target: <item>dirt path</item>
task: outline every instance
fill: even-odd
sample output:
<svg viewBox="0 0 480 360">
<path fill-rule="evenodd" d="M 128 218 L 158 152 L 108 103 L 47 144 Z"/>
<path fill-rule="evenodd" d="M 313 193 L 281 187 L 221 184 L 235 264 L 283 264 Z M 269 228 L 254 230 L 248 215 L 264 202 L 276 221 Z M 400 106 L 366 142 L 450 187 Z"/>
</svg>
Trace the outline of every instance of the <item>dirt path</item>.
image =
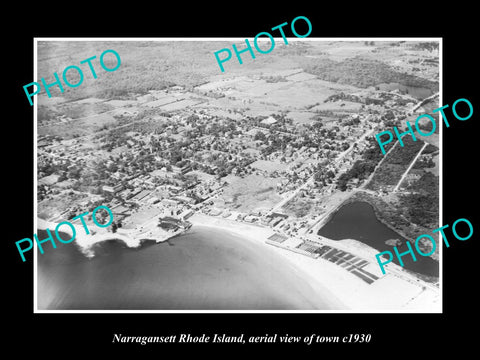
<svg viewBox="0 0 480 360">
<path fill-rule="evenodd" d="M 394 189 L 393 192 L 397 192 L 399 187 L 408 173 L 411 169 L 425 148 L 425 147 L 429 144 L 425 142 L 424 144 L 413 160 L 410 164 L 406 171 L 404 173 Z"/>
</svg>

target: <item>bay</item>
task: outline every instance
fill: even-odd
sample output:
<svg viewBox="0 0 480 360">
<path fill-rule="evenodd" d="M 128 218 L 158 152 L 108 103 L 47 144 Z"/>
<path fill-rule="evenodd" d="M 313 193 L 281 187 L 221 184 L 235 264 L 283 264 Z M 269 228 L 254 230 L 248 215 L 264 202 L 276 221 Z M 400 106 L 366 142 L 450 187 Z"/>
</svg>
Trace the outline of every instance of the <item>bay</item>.
<svg viewBox="0 0 480 360">
<path fill-rule="evenodd" d="M 94 245 L 95 256 L 89 260 L 75 244 L 58 244 L 56 249 L 46 249 L 43 255 L 38 254 L 38 309 L 77 310 L 226 310 L 328 309 L 327 302 L 300 276 L 286 266 L 284 259 L 268 250 L 264 244 L 256 244 L 229 233 L 215 229 L 195 226 L 187 233 L 160 244 L 147 240 L 138 248 L 128 248 L 121 240 L 109 240 Z M 38 231 L 40 240 L 45 236 L 45 232 Z"/>
</svg>

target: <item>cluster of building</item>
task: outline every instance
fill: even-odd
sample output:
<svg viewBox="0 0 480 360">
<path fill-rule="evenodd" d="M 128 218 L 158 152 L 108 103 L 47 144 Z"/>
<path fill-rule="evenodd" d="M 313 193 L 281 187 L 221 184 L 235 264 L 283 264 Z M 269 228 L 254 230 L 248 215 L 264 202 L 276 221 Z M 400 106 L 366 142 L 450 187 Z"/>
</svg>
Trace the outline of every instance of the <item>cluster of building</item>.
<svg viewBox="0 0 480 360">
<path fill-rule="evenodd" d="M 242 177 L 255 174 L 278 179 L 275 191 L 278 195 L 287 196 L 306 184 L 309 179 L 316 178 L 305 186 L 300 195 L 326 195 L 335 191 L 335 180 L 338 175 L 349 169 L 366 148 L 365 143 L 357 143 L 358 138 L 377 124 L 381 126 L 387 110 L 403 98 L 399 95 L 373 94 L 367 98 L 357 96 L 364 103 L 362 113 L 338 116 L 337 121 L 316 121 L 305 124 L 298 123 L 281 112 L 267 116 L 248 116 L 236 110 L 220 117 L 212 108 L 199 106 L 180 106 L 181 101 L 198 105 L 198 100 L 186 98 L 180 88 L 159 98 L 151 95 L 135 105 L 135 115 L 121 115 L 122 125 L 104 132 L 88 136 L 90 142 L 78 137 L 67 140 L 52 136 L 39 137 L 38 142 L 38 198 L 46 207 L 49 200 L 74 192 L 83 193 L 83 198 L 75 203 L 79 211 L 101 201 L 109 206 L 118 218 L 127 217 L 134 210 L 145 205 L 154 206 L 164 215 L 185 219 L 190 212 L 200 210 L 215 216 L 222 216 L 249 223 L 257 223 L 277 229 L 288 234 L 298 234 L 304 224 L 296 219 L 287 219 L 268 211 L 262 214 L 236 212 L 231 209 L 216 209 L 211 200 L 220 195 L 225 184 L 224 177 L 230 175 Z M 132 116 L 136 121 L 125 122 L 125 116 Z M 264 167 L 265 162 L 275 165 L 270 169 Z M 147 109 L 139 121 L 141 109 Z M 165 111 L 164 105 L 176 110 Z M 342 97 L 328 100 L 343 101 Z"/>
</svg>

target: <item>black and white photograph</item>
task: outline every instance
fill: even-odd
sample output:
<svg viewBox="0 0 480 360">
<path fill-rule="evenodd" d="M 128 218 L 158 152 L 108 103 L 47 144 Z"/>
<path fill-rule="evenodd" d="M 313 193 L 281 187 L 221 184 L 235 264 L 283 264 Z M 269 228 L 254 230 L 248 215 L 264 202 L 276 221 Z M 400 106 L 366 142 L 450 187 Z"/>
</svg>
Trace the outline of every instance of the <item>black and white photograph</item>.
<svg viewBox="0 0 480 360">
<path fill-rule="evenodd" d="M 290 353 L 297 358 L 398 356 L 437 357 L 451 351 L 471 352 L 476 344 L 476 332 L 468 327 L 475 317 L 479 223 L 476 202 L 478 191 L 476 164 L 479 104 L 474 9 L 469 4 L 385 3 L 380 6 L 368 3 L 287 4 L 197 3 L 80 4 L 23 4 L 7 14 L 13 21 L 4 21 L 4 97 L 2 179 L 4 194 L 4 269 L 5 353 L 19 356 L 149 358 L 196 356 L 285 357 Z"/>
<path fill-rule="evenodd" d="M 245 40 L 134 39 L 123 40 L 36 39 L 38 78 L 42 91 L 36 96 L 37 142 L 37 239 L 54 238 L 36 249 L 36 297 L 38 310 L 224 310 L 405 311 L 438 312 L 441 308 L 439 242 L 424 238 L 416 244 L 417 237 L 439 227 L 439 174 L 441 154 L 439 115 L 431 111 L 440 107 L 440 39 L 366 39 L 271 38 L 255 41 L 253 60 Z M 375 135 L 395 127 L 403 134 L 409 121 L 416 131 L 376 141 Z M 211 55 L 219 50 L 240 54 L 243 64 L 233 58 L 223 64 Z M 422 252 L 388 258 L 388 253 L 408 251 L 407 241 Z M 416 117 L 425 113 L 433 115 L 416 123 Z M 261 54 L 257 49 L 275 48 L 268 54 Z M 54 85 L 54 72 L 62 79 Z M 385 250 L 387 259 L 375 255 Z"/>
</svg>

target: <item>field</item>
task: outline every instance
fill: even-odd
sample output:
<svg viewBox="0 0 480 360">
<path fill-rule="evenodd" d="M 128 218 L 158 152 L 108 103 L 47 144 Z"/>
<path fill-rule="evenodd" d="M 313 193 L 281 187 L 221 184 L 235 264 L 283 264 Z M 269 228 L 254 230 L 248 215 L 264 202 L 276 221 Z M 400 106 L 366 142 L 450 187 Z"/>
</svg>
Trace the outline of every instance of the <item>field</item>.
<svg viewBox="0 0 480 360">
<path fill-rule="evenodd" d="M 440 167 L 439 166 L 440 158 L 437 154 L 436 156 L 434 156 L 433 160 L 435 164 L 436 165 L 432 168 L 430 168 L 424 169 L 427 171 L 432 173 L 433 175 L 438 176 L 439 176 Z"/>
<path fill-rule="evenodd" d="M 180 98 L 172 96 L 167 96 L 157 100 L 149 102 L 146 104 L 145 105 L 152 108 L 160 107 L 180 100 L 184 100 L 181 98 Z"/>
<path fill-rule="evenodd" d="M 281 181 L 281 179 L 273 179 L 258 175 L 249 175 L 244 178 L 229 176 L 226 177 L 228 184 L 224 189 L 223 193 L 215 203 L 216 207 L 222 208 L 228 205 L 228 208 L 242 212 L 261 211 L 259 210 L 269 209 L 281 200 L 281 197 L 275 194 L 275 188 L 277 183 Z"/>
<path fill-rule="evenodd" d="M 161 106 L 161 109 L 165 111 L 173 111 L 181 109 L 198 104 L 202 102 L 203 101 L 192 99 L 186 99 L 178 101 L 172 103 Z"/>
<path fill-rule="evenodd" d="M 293 120 L 295 124 L 312 124 L 316 122 L 316 120 L 312 118 L 317 115 L 315 112 L 307 111 L 291 111 L 287 113 L 287 117 L 292 119 Z"/>
<path fill-rule="evenodd" d="M 324 203 L 315 198 L 305 195 L 299 194 L 287 203 L 281 208 L 282 213 L 298 219 L 308 216 L 308 220 L 312 214 L 316 216 L 320 215 L 325 212 L 323 205 Z"/>
<path fill-rule="evenodd" d="M 258 160 L 249 165 L 253 168 L 257 169 L 261 171 L 265 171 L 270 174 L 276 171 L 282 171 L 286 170 L 289 166 L 289 165 L 284 163 L 280 163 L 278 160 L 274 161 L 260 160 Z"/>
<path fill-rule="evenodd" d="M 128 42 L 116 41 L 106 42 L 84 41 L 39 41 L 38 46 L 38 79 L 44 77 L 47 81 L 51 80 L 53 72 L 62 73 L 64 68 L 70 65 L 78 65 L 81 61 L 94 55 L 98 57 L 93 62 L 98 78 L 94 79 L 85 64 L 85 81 L 77 88 L 66 87 L 63 95 L 55 86 L 51 90 L 53 95 L 65 99 L 102 98 L 130 99 L 137 94 L 144 94 L 151 90 L 161 90 L 172 85 L 191 87 L 198 86 L 216 80 L 217 84 L 203 85 L 205 90 L 215 88 L 227 78 L 223 85 L 230 86 L 228 77 L 233 76 L 241 78 L 232 82 L 240 91 L 250 89 L 255 85 L 240 77 L 253 74 L 267 80 L 277 77 L 285 78 L 289 82 L 307 82 L 319 78 L 341 84 L 365 87 L 383 83 L 396 82 L 407 85 L 437 88 L 438 84 L 412 75 L 414 67 L 423 67 L 418 64 L 413 64 L 409 62 L 420 54 L 425 58 L 432 58 L 438 50 L 431 52 L 417 49 L 411 45 L 401 46 L 388 42 L 376 42 L 374 46 L 366 45 L 362 42 L 324 42 L 293 42 L 288 45 L 278 44 L 273 54 L 257 54 L 255 60 L 243 55 L 244 63 L 240 64 L 233 59 L 224 64 L 226 73 L 221 73 L 213 54 L 215 50 L 232 46 L 230 41 L 148 41 Z M 98 56 L 107 49 L 113 49 L 121 56 L 121 65 L 116 71 L 107 73 L 100 67 Z M 279 81 L 268 83 L 267 92 L 286 83 Z M 46 101 L 52 102 L 43 95 L 39 96 Z M 259 94 L 265 89 L 258 88 Z M 386 59 L 381 63 L 378 58 Z M 432 71 L 439 69 L 432 66 Z"/>
<path fill-rule="evenodd" d="M 100 114 L 96 115 L 93 115 L 86 118 L 60 123 L 54 125 L 38 126 L 38 136 L 49 135 L 56 135 L 68 139 L 78 136 L 91 135 L 96 133 L 103 128 L 117 123 L 117 121 L 111 114 Z"/>
<path fill-rule="evenodd" d="M 362 105 L 361 103 L 352 102 L 348 101 L 341 101 L 337 102 L 323 102 L 318 105 L 317 105 L 310 109 L 312 111 L 331 111 L 335 112 L 338 111 L 355 113 L 356 112 L 360 112 Z"/>
<path fill-rule="evenodd" d="M 309 113 L 304 111 L 310 109 L 323 103 L 324 100 L 339 90 L 348 92 L 360 90 L 346 85 L 337 85 L 333 88 L 331 83 L 316 79 L 311 75 L 302 72 L 294 75 L 295 82 L 287 80 L 280 82 L 270 83 L 256 76 L 242 77 L 235 80 L 231 79 L 221 82 L 210 83 L 197 87 L 197 90 L 221 92 L 228 96 L 228 100 L 222 98 L 208 103 L 228 108 L 232 108 L 240 106 L 248 108 L 247 113 L 254 116 L 263 115 L 269 115 L 273 112 L 277 112 L 280 105 L 283 110 L 295 111 L 295 114 L 305 114 L 298 117 L 300 123 L 310 122 L 310 118 L 316 114 L 313 112 Z M 343 105 L 339 104 L 328 104 L 328 108 L 332 110 L 354 111 L 359 109 L 360 104 L 355 104 L 349 105 L 345 103 Z"/>
<path fill-rule="evenodd" d="M 44 200 L 38 203 L 38 207 L 39 211 L 38 216 L 43 219 L 48 220 L 57 216 L 64 212 L 69 212 L 75 215 L 76 207 L 72 208 L 72 204 L 77 204 L 83 201 L 87 202 L 91 199 L 97 198 L 93 196 L 73 191 L 66 190 L 61 192 L 61 196 L 54 199 Z"/>
<path fill-rule="evenodd" d="M 128 217 L 127 217 L 123 223 L 123 228 L 128 229 L 133 229 L 146 222 L 153 219 L 154 217 L 159 215 L 161 212 L 158 207 L 152 206 L 142 206 L 139 210 L 135 211 Z"/>
<path fill-rule="evenodd" d="M 383 54 L 390 52 L 377 49 L 375 54 L 372 49 L 372 54 L 366 53 L 353 56 L 353 53 L 347 58 L 343 58 L 337 61 L 328 56 L 312 58 L 305 57 L 303 61 L 303 70 L 314 75 L 321 79 L 341 84 L 347 84 L 362 88 L 373 86 L 386 83 L 398 83 L 405 86 L 419 87 L 431 89 L 433 91 L 438 91 L 438 82 L 426 79 L 405 71 L 409 58 L 405 56 L 398 57 L 393 64 L 388 64 L 383 61 L 379 61 L 378 58 L 383 58 Z M 403 65 L 401 72 L 399 65 Z M 380 51 L 382 55 L 378 54 Z"/>
<path fill-rule="evenodd" d="M 121 56 L 121 66 L 115 72 L 105 72 L 97 61 L 94 65 L 98 78 L 94 79 L 86 67 L 84 83 L 76 88 L 65 87 L 65 92 L 61 94 L 57 87 L 50 88 L 54 98 L 47 98 L 43 91 L 39 96 L 39 125 L 47 120 L 52 127 L 41 128 L 40 135 L 48 134 L 72 136 L 88 134 L 113 121 L 108 116 L 91 119 L 87 122 L 70 123 L 62 129 L 64 122 L 112 110 L 111 114 L 139 114 L 139 108 L 132 102 L 137 100 L 149 107 L 156 108 L 160 111 L 176 111 L 196 104 L 202 100 L 177 100 L 199 95 L 209 101 L 202 103 L 200 107 L 219 108 L 222 116 L 228 116 L 226 111 L 231 110 L 232 118 L 240 118 L 239 114 L 234 114 L 233 109 L 240 110 L 244 115 L 257 116 L 278 113 L 279 109 L 286 111 L 297 123 L 308 124 L 316 111 L 330 111 L 340 113 L 359 112 L 361 104 L 344 101 L 323 103 L 327 97 L 340 91 L 347 93 L 360 93 L 367 90 L 361 88 L 393 81 L 404 84 L 436 88 L 436 83 L 411 75 L 413 66 L 409 61 L 420 52 L 426 59 L 436 54 L 418 50 L 412 45 L 396 47 L 389 42 L 377 42 L 373 45 L 367 45 L 362 42 L 295 42 L 286 46 L 279 44 L 275 49 L 275 54 L 260 54 L 254 59 L 245 58 L 242 66 L 233 59 L 226 64 L 226 73 L 221 73 L 212 53 L 220 48 L 232 45 L 227 41 L 156 41 L 140 42 L 39 41 L 38 46 L 38 78 L 45 77 L 48 81 L 54 71 L 60 74 L 66 66 L 78 64 L 82 60 L 94 55 L 98 57 L 106 49 L 114 49 Z M 186 88 L 180 96 L 173 96 L 165 90 L 175 84 Z M 219 93 L 226 97 L 214 98 L 208 92 Z M 388 65 L 376 59 L 387 59 Z M 409 74 L 400 73 L 399 68 Z"/>
<path fill-rule="evenodd" d="M 236 83 L 232 83 L 228 91 L 228 95 L 243 100 L 247 102 L 247 106 L 251 108 L 250 101 L 258 103 L 264 103 L 268 105 L 279 106 L 286 110 L 307 110 L 315 106 L 320 104 L 331 95 L 335 94 L 337 90 L 332 88 L 329 83 L 321 80 L 309 78 L 310 79 L 272 83 L 267 83 L 263 80 L 251 80 L 249 88 L 241 87 Z M 358 90 L 348 86 L 343 86 L 338 86 L 344 91 Z M 331 106 L 336 109 L 341 107 L 339 103 Z"/>
</svg>

